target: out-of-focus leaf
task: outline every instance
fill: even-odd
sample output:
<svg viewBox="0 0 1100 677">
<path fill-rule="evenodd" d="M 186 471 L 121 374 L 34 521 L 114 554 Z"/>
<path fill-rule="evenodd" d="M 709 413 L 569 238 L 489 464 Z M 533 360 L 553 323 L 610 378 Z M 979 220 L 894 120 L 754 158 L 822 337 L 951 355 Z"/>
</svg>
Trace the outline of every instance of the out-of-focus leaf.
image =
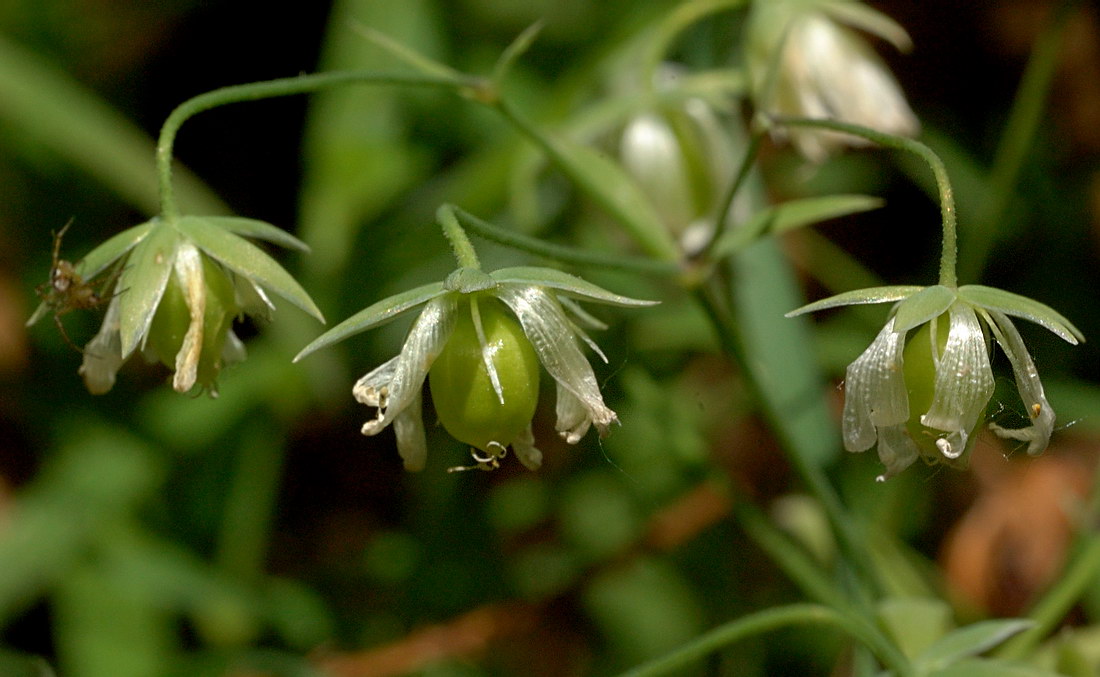
<svg viewBox="0 0 1100 677">
<path fill-rule="evenodd" d="M 154 161 L 155 149 L 153 141 L 136 126 L 99 97 L 68 76 L 7 39 L 0 37 L 0 118 L 9 132 L 3 139 L 27 143 L 36 148 L 46 148 L 105 184 L 134 206 L 151 215 L 159 212 L 159 194 Z M 178 167 L 173 175 L 179 203 L 188 210 L 216 213 L 229 211 L 217 196 L 192 175 Z"/>
<path fill-rule="evenodd" d="M 885 202 L 880 198 L 862 195 L 829 195 L 825 196 L 798 199 L 766 208 L 756 213 L 747 221 L 728 231 L 715 243 L 712 253 L 713 258 L 720 259 L 746 246 L 766 232 L 779 233 L 816 224 L 827 220 L 880 208 Z"/>
<path fill-rule="evenodd" d="M 27 655 L 7 650 L 0 649 L 0 675 L 7 677 L 57 677 L 47 660 L 41 657 Z"/>
<path fill-rule="evenodd" d="M 979 659 L 975 658 L 960 661 L 945 668 L 926 673 L 928 677 L 1065 677 L 1060 673 L 1022 663 L 988 659 Z"/>
<path fill-rule="evenodd" d="M 302 286 L 276 261 L 256 246 L 239 236 L 224 229 L 202 217 L 186 216 L 179 219 L 176 225 L 180 232 L 189 237 L 207 254 L 235 272 L 251 279 L 305 311 L 320 321 L 325 322 L 322 313 Z"/>
<path fill-rule="evenodd" d="M 950 666 L 965 658 L 978 655 L 1004 642 L 1013 636 L 1033 626 L 1035 622 L 1025 619 L 1001 619 L 975 623 L 955 630 L 941 638 L 922 652 L 915 661 L 920 668 L 929 671 L 936 670 Z"/>
<path fill-rule="evenodd" d="M 978 285 L 966 285 L 958 289 L 959 297 L 971 303 L 997 310 L 1008 315 L 1025 319 L 1038 324 L 1054 333 L 1064 340 L 1074 345 L 1085 340 L 1083 334 L 1067 319 L 1049 306 L 1029 298 L 1000 289 Z"/>
<path fill-rule="evenodd" d="M 402 313 L 446 293 L 443 283 L 436 281 L 384 299 L 364 309 L 327 331 L 300 351 L 293 361 L 296 362 L 315 351 L 343 340 L 351 336 L 389 322 Z"/>
<path fill-rule="evenodd" d="M 956 293 L 941 284 L 927 287 L 903 300 L 899 305 L 895 314 L 894 332 L 906 332 L 915 327 L 929 321 L 945 312 L 956 299 Z"/>
<path fill-rule="evenodd" d="M 126 358 L 136 347 L 148 330 L 167 285 L 174 263 L 179 235 L 175 229 L 161 222 L 157 222 L 147 235 L 135 247 L 121 276 L 118 285 L 119 294 L 120 332 L 122 357 Z"/>
<path fill-rule="evenodd" d="M 952 609 L 945 601 L 935 598 L 893 598 L 883 599 L 878 605 L 878 615 L 908 658 L 914 658 L 947 633 L 952 628 Z"/>
<path fill-rule="evenodd" d="M 93 278 L 108 268 L 113 263 L 128 252 L 142 240 L 156 224 L 158 220 L 155 218 L 149 221 L 121 232 L 115 235 L 96 247 L 81 259 L 76 265 L 77 272 L 86 280 Z"/>
</svg>

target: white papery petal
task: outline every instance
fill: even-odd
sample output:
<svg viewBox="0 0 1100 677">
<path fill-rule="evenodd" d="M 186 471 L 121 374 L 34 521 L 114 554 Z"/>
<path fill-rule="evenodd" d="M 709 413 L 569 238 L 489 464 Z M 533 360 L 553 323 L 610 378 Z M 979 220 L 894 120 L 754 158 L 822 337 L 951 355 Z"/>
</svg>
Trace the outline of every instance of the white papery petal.
<svg viewBox="0 0 1100 677">
<path fill-rule="evenodd" d="M 845 448 L 850 451 L 865 451 L 874 445 L 877 436 L 876 428 L 902 423 L 909 418 L 907 390 L 904 383 L 903 364 L 904 334 L 893 331 L 895 319 L 891 318 L 866 350 L 847 368 L 845 382 L 845 399 L 843 415 L 843 435 Z"/>
<path fill-rule="evenodd" d="M 429 301 L 411 328 L 399 355 L 360 379 L 353 388 L 353 395 L 359 402 L 379 408 L 378 417 L 364 424 L 361 432 L 365 435 L 374 435 L 391 423 L 397 415 L 419 398 L 424 380 L 432 364 L 442 350 L 454 327 L 456 302 L 453 294 L 447 294 Z"/>
<path fill-rule="evenodd" d="M 994 382 L 985 338 L 973 308 L 964 303 L 955 303 L 949 308 L 950 326 L 947 341 L 936 367 L 933 401 L 928 412 L 920 417 L 922 425 L 952 434 L 946 440 L 947 445 L 939 449 L 949 458 L 956 458 L 964 450 L 967 437 L 982 414 L 994 390 Z"/>
<path fill-rule="evenodd" d="M 575 324 L 586 326 L 591 329 L 600 330 L 604 330 L 608 329 L 608 325 L 586 311 L 580 304 L 566 296 L 555 294 L 555 298 L 559 301 L 563 308 L 573 315 L 579 321 Z"/>
<path fill-rule="evenodd" d="M 100 330 L 84 348 L 83 360 L 78 372 L 83 377 L 90 394 L 103 394 L 111 390 L 116 380 L 117 372 L 123 362 L 119 324 L 119 302 L 120 296 L 116 294 L 110 301 Z"/>
<path fill-rule="evenodd" d="M 1028 443 L 1027 454 L 1037 455 L 1043 452 L 1049 442 L 1055 419 L 1055 413 L 1047 400 L 1035 365 L 1021 336 L 1008 316 L 995 310 L 984 309 L 984 313 L 993 320 L 988 324 L 1011 362 L 1020 396 L 1032 421 L 1032 425 L 1024 428 L 1010 430 L 991 422 L 989 426 L 999 437 L 1020 440 Z"/>
<path fill-rule="evenodd" d="M 579 400 L 588 413 L 588 417 L 597 428 L 601 435 L 605 435 L 610 424 L 618 420 L 616 414 L 604 404 L 593 370 L 581 351 L 570 322 L 553 296 L 541 287 L 502 284 L 494 293 L 514 312 L 543 365 L 553 378 Z"/>
<path fill-rule="evenodd" d="M 880 460 L 886 467 L 886 472 L 875 479 L 878 481 L 884 481 L 899 474 L 915 461 L 919 455 L 918 448 L 910 436 L 906 425 L 902 423 L 897 425 L 883 427 L 878 430 L 878 453 Z"/>
<path fill-rule="evenodd" d="M 587 410 L 582 402 L 559 382 L 556 387 L 556 413 L 557 417 L 556 430 L 565 441 L 570 444 L 577 444 L 587 432 L 592 422 Z"/>
<path fill-rule="evenodd" d="M 394 417 L 394 428 L 398 451 L 403 460 L 405 469 L 409 471 L 419 471 L 425 468 L 427 453 L 426 437 L 422 417 L 422 395 L 418 388 L 417 394 L 410 403 L 399 413 Z"/>
<path fill-rule="evenodd" d="M 175 273 L 189 311 L 190 322 L 175 360 L 175 373 L 173 377 L 173 388 L 178 392 L 184 393 L 191 390 L 197 380 L 197 368 L 200 360 L 203 341 L 206 292 L 201 254 L 195 246 L 189 242 L 184 242 L 179 247 L 174 264 Z"/>
<path fill-rule="evenodd" d="M 223 366 L 226 366 L 244 361 L 247 356 L 246 347 L 232 329 L 229 329 L 226 334 L 226 339 L 222 346 L 221 358 Z"/>
<path fill-rule="evenodd" d="M 542 460 L 542 452 L 534 446 L 534 438 L 532 430 L 529 425 L 522 434 L 512 442 L 512 447 L 522 464 L 530 470 L 536 470 L 541 466 Z"/>
</svg>

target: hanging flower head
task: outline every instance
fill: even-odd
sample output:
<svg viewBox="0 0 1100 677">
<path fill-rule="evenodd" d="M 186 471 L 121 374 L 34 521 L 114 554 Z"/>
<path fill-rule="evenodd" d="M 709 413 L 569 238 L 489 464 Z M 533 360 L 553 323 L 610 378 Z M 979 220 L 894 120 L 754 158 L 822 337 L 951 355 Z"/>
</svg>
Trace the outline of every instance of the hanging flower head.
<svg viewBox="0 0 1100 677">
<path fill-rule="evenodd" d="M 889 134 L 913 137 L 919 130 L 919 122 L 909 107 L 899 86 L 886 66 L 860 36 L 845 25 L 861 29 L 887 40 L 903 51 L 912 44 L 905 30 L 890 18 L 860 3 L 849 0 L 758 0 L 753 5 L 747 36 L 748 70 L 753 96 L 758 110 L 772 115 L 830 119 L 862 125 Z M 812 162 L 821 162 L 834 150 L 845 144 L 865 143 L 859 139 L 817 129 L 796 129 L 785 132 L 802 155 Z"/>
<path fill-rule="evenodd" d="M 426 377 L 441 424 L 452 436 L 471 446 L 476 468 L 496 469 L 510 446 L 528 469 L 538 469 L 543 455 L 534 445 L 531 423 L 538 395 L 539 362 L 557 383 L 556 430 L 567 443 L 576 445 L 593 425 L 602 437 L 618 418 L 604 403 L 595 375 L 581 348 L 582 342 L 606 359 L 578 323 L 603 326 L 576 305 L 573 299 L 629 307 L 647 306 L 655 303 L 618 295 L 569 274 L 547 268 L 515 267 L 483 273 L 470 247 L 458 257 L 463 265 L 441 282 L 428 284 L 377 302 L 331 329 L 303 349 L 295 361 L 321 348 L 383 324 L 420 305 L 425 306 L 410 329 L 400 353 L 362 377 L 353 387 L 354 399 L 378 410 L 375 417 L 363 424 L 362 433 L 371 437 L 392 424 L 405 468 L 413 472 L 425 467 L 427 450 L 422 414 L 422 388 Z M 443 222 L 450 239 L 469 246 L 456 222 Z"/>
<path fill-rule="evenodd" d="M 321 320 L 321 313 L 301 286 L 277 262 L 241 236 L 257 238 L 306 251 L 306 245 L 280 229 L 263 222 L 243 218 L 183 216 L 168 221 L 159 217 L 116 235 L 91 252 L 76 265 L 83 279 L 91 279 L 116 265 L 122 265 L 100 331 L 86 346 L 80 372 L 92 394 L 104 394 L 113 387 L 119 366 L 138 348 L 149 361 L 159 361 L 174 371 L 171 385 L 179 392 L 190 392 L 197 384 L 216 396 L 216 379 L 222 366 L 244 359 L 244 346 L 231 330 L 232 319 L 242 313 L 266 318 L 274 308 L 264 289 L 271 290 Z"/>
<path fill-rule="evenodd" d="M 1010 315 L 1038 323 L 1073 345 L 1084 337 L 1067 319 L 1043 304 L 1003 290 L 977 285 L 954 288 L 937 285 L 929 287 L 880 287 L 849 292 L 807 305 L 787 315 L 791 316 L 844 305 L 897 302 L 887 322 L 870 346 L 846 369 L 843 438 L 847 451 L 864 451 L 878 444 L 879 457 L 887 469 L 880 481 L 896 475 L 920 457 L 931 464 L 965 465 L 995 386 L 989 359 L 993 340 L 1009 358 L 1030 425 L 1020 428 L 1007 428 L 991 423 L 990 428 L 999 436 L 1027 443 L 1027 454 L 1036 455 L 1046 449 L 1056 416 L 1047 400 L 1034 363 Z"/>
</svg>

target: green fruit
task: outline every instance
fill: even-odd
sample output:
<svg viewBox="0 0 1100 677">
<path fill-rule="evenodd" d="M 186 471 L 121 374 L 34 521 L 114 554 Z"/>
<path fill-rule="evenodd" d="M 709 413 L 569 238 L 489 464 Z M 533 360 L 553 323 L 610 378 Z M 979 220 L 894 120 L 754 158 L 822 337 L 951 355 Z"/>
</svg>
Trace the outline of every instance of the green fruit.
<svg viewBox="0 0 1100 677">
<path fill-rule="evenodd" d="M 497 299 L 487 296 L 480 296 L 459 304 L 455 326 L 451 336 L 430 370 L 429 379 L 432 398 L 442 425 L 455 439 L 497 456 L 501 448 L 511 444 L 529 425 L 534 413 L 538 397 L 539 364 L 534 350 L 518 322 Z M 472 303 L 476 303 L 484 333 L 486 345 L 499 378 L 503 400 L 495 393 L 482 353 L 482 349 L 474 323 Z"/>
<path fill-rule="evenodd" d="M 196 382 L 206 387 L 213 384 L 222 365 L 221 360 L 222 349 L 233 319 L 239 311 L 235 301 L 234 289 L 226 273 L 204 255 L 203 260 L 203 274 L 206 297 L 203 324 L 203 337 Z M 173 271 L 152 322 L 146 345 L 164 365 L 171 369 L 176 368 L 176 356 L 181 347 L 190 323 L 190 312 L 177 277 Z"/>
<path fill-rule="evenodd" d="M 921 416 L 930 410 L 934 397 L 936 370 L 931 348 L 931 321 L 922 325 L 909 338 L 903 353 L 904 378 L 908 394 L 910 416 L 907 423 L 909 434 L 917 445 L 923 459 L 929 463 L 942 463 L 955 467 L 965 468 L 984 417 L 980 417 L 974 429 L 970 431 L 965 450 L 958 458 L 952 459 L 945 456 L 936 446 L 937 439 L 943 435 L 943 431 L 924 426 L 921 422 Z M 950 318 L 947 312 L 936 318 L 938 350 L 942 353 L 947 343 L 950 325 Z"/>
</svg>

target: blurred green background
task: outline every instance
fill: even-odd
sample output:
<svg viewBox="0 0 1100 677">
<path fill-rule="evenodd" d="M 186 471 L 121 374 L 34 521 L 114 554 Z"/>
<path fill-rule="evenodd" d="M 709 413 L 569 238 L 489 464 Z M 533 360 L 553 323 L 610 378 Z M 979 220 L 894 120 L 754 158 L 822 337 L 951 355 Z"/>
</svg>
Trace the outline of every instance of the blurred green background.
<svg viewBox="0 0 1100 677">
<path fill-rule="evenodd" d="M 541 18 L 546 28 L 509 81 L 508 94 L 548 128 L 567 127 L 615 78 L 616 52 L 677 2 L 498 0 L 351 0 L 292 3 L 94 0 L 8 0 L 0 12 L 0 675 L 142 676 L 165 675 L 607 675 L 666 652 L 725 620 L 801 596 L 732 519 L 730 487 L 751 498 L 828 564 L 833 547 L 818 506 L 805 496 L 732 367 L 718 353 L 702 314 L 676 289 L 619 275 L 578 271 L 613 290 L 664 301 L 654 312 L 599 313 L 612 327 L 597 338 L 611 362 L 596 372 L 623 425 L 602 443 L 591 436 L 575 449 L 556 440 L 547 389 L 534 428 L 546 461 L 537 474 L 511 463 L 496 473 L 445 474 L 466 452 L 430 421 L 428 470 L 406 475 L 389 433 L 366 439 L 357 431 L 369 413 L 349 397 L 353 380 L 396 352 L 408 322 L 398 322 L 293 365 L 288 360 L 322 329 L 294 308 L 281 307 L 270 326 L 241 326 L 251 356 L 220 377 L 220 399 L 182 397 L 165 386 L 165 371 L 131 360 L 111 394 L 92 398 L 75 372 L 81 360 L 48 322 L 24 329 L 50 267 L 51 233 L 72 219 L 62 252 L 70 260 L 157 210 L 151 140 L 172 108 L 189 97 L 220 86 L 334 68 L 394 69 L 394 59 L 368 44 L 355 27 L 369 25 L 465 72 L 486 72 L 514 35 Z M 1058 572 L 1077 530 L 1068 504 L 1088 496 L 1100 447 L 1100 265 L 1100 12 L 1084 2 L 1069 22 L 1036 133 L 1020 152 L 1019 189 L 1003 208 L 987 205 L 993 165 L 1026 64 L 1053 2 L 872 2 L 910 30 L 917 48 L 906 56 L 883 50 L 925 126 L 922 138 L 945 157 L 958 193 L 964 278 L 1032 296 L 1061 310 L 1093 341 L 1072 349 L 1035 327 L 1023 327 L 1062 425 L 1045 457 L 1035 462 L 992 438 L 981 441 L 970 472 L 914 469 L 882 486 L 873 454 L 842 456 L 834 427 L 821 427 L 823 459 L 880 564 L 897 575 L 897 592 L 949 598 L 957 620 L 1022 613 Z M 444 201 L 548 239 L 608 249 L 617 234 L 555 173 L 536 168 L 534 150 L 495 115 L 449 94 L 351 88 L 317 95 L 235 105 L 203 114 L 183 127 L 177 146 L 183 204 L 271 221 L 310 243 L 312 256 L 283 256 L 333 324 L 382 296 L 444 276 L 452 266 L 431 214 Z M 861 274 L 896 284 L 924 284 L 933 274 L 938 248 L 938 215 L 923 168 L 877 152 L 850 152 L 813 171 L 784 148 L 767 148 L 762 160 L 771 199 L 849 191 L 884 196 L 887 207 L 781 240 L 811 296 L 862 284 Z M 827 674 L 850 661 L 844 641 L 828 632 L 793 630 L 731 646 L 690 675 Z M 825 316 L 804 352 L 821 360 L 835 410 L 844 366 L 867 345 L 885 311 Z M 673 54 L 688 64 L 735 63 L 740 14 L 730 11 L 694 27 Z M 94 335 L 100 314 L 74 311 L 63 322 L 78 345 Z M 487 268 L 533 260 L 529 257 L 479 242 Z M 1100 614 L 1100 580 L 1075 611 L 1079 625 Z M 1020 409 L 1002 358 L 998 373 L 1007 418 Z M 524 211 L 534 198 L 551 208 L 537 219 Z"/>
</svg>

